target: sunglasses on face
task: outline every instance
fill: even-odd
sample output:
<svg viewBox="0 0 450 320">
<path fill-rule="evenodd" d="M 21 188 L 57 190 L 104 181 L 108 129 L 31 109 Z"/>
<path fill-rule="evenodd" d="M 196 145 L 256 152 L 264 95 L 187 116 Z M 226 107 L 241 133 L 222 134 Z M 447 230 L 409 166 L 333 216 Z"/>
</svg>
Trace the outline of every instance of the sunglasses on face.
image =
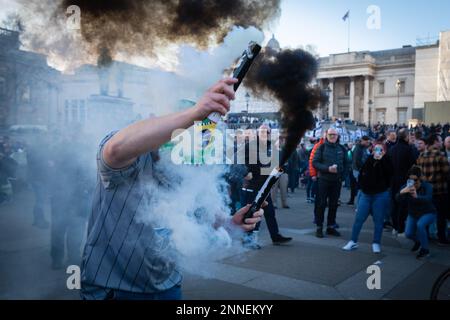
<svg viewBox="0 0 450 320">
<path fill-rule="evenodd" d="M 328 134 L 328 137 L 337 137 L 337 134 Z"/>
</svg>

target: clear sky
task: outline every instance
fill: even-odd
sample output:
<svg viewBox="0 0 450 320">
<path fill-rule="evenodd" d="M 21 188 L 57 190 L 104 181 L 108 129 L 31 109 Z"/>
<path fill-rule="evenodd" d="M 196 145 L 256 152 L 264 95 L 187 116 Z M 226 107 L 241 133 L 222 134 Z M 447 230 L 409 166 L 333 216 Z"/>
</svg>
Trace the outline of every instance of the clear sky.
<svg viewBox="0 0 450 320">
<path fill-rule="evenodd" d="M 299 45 L 312 44 L 316 46 L 320 55 L 327 55 L 331 53 L 347 52 L 348 24 L 342 19 L 346 12 L 350 9 L 351 51 L 366 50 L 377 50 L 397 48 L 406 45 L 416 45 L 416 38 L 438 37 L 440 31 L 450 30 L 450 1 L 446 0 L 315 0 L 311 1 L 301 0 L 283 0 L 282 7 L 282 15 L 278 24 L 273 25 L 272 30 L 281 45 L 294 47 Z M 380 7 L 381 26 L 380 30 L 371 30 L 366 27 L 369 16 L 367 9 L 371 4 Z"/>
<path fill-rule="evenodd" d="M 282 0 L 282 14 L 278 22 L 273 24 L 270 30 L 266 32 L 269 37 L 273 32 L 282 46 L 295 47 L 299 45 L 312 44 L 316 46 L 320 55 L 327 55 L 331 53 L 347 52 L 348 24 L 341 19 L 349 9 L 350 10 L 351 44 L 351 50 L 378 50 L 396 48 L 406 45 L 416 45 L 416 38 L 438 37 L 440 31 L 450 30 L 450 0 Z M 369 15 L 366 10 L 371 4 L 380 7 L 381 29 L 377 30 L 369 30 L 366 25 Z M 0 0 L 0 20 L 2 20 L 8 11 L 18 11 L 18 6 L 15 0 Z"/>
</svg>

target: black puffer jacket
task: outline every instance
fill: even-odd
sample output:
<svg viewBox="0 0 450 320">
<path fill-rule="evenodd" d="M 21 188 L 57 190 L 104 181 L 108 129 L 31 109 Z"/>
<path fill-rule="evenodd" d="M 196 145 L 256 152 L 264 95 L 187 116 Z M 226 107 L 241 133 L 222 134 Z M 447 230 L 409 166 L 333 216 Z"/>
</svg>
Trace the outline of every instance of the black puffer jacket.
<svg viewBox="0 0 450 320">
<path fill-rule="evenodd" d="M 345 148 L 338 143 L 333 144 L 327 141 L 322 145 L 318 148 L 314 156 L 313 165 L 318 172 L 319 178 L 329 181 L 335 181 L 342 180 L 349 167 L 349 162 L 346 153 Z M 335 165 L 335 163 L 338 167 L 338 172 L 337 174 L 329 172 L 329 167 Z"/>
</svg>

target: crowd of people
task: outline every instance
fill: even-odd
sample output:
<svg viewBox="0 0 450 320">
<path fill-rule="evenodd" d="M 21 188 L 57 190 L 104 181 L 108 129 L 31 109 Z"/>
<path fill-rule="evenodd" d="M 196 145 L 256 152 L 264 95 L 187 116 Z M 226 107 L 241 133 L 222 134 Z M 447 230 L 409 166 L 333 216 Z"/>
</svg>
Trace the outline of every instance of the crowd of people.
<svg viewBox="0 0 450 320">
<path fill-rule="evenodd" d="M 278 129 L 280 126 L 278 119 L 274 119 L 270 120 L 250 115 L 238 115 L 230 115 L 225 121 L 228 128 L 232 129 L 236 129 L 240 128 L 245 127 L 249 129 L 255 129 L 259 128 L 263 124 L 268 126 L 272 129 Z"/>
<path fill-rule="evenodd" d="M 318 239 L 328 236 L 339 237 L 338 210 L 343 203 L 341 192 L 342 187 L 350 189 L 350 198 L 344 203 L 355 207 L 356 212 L 351 238 L 342 249 L 351 251 L 357 248 L 360 232 L 365 221 L 371 215 L 374 223 L 373 252 L 381 252 L 383 230 L 391 231 L 396 236 L 406 236 L 414 241 L 413 251 L 418 251 L 418 258 L 426 257 L 429 253 L 429 238 L 435 238 L 438 245 L 449 245 L 447 221 L 450 217 L 449 193 L 450 189 L 450 125 L 420 126 L 414 128 L 375 125 L 366 136 L 353 143 L 341 144 L 338 131 L 332 127 L 319 139 L 309 138 L 302 142 L 283 167 L 283 173 L 268 199 L 264 214 L 273 244 L 283 244 L 293 240 L 280 234 L 275 212 L 279 208 L 289 208 L 288 193 L 294 193 L 298 189 L 305 189 L 307 202 L 314 204 L 313 216 Z M 51 229 L 52 267 L 61 268 L 64 255 L 74 262 L 78 260 L 82 238 L 96 172 L 85 170 L 88 152 L 80 139 L 65 133 L 51 138 L 47 136 L 34 143 L 25 143 L 7 136 L 0 136 L 0 204 L 9 202 L 13 194 L 27 187 L 34 193 L 33 224 L 36 228 Z M 247 159 L 246 164 L 232 165 L 227 177 L 230 188 L 232 213 L 252 202 L 266 178 L 261 172 L 262 163 L 249 164 Z M 269 152 L 281 152 L 284 141 L 271 146 L 269 136 L 276 123 L 260 124 L 256 136 L 253 130 L 240 130 L 246 138 L 240 148 L 249 148 L 253 142 L 258 146 L 263 139 L 269 144 Z M 258 239 L 259 223 L 254 231 L 246 233 L 242 244 L 249 249 L 261 249 Z M 19 171 L 23 161 L 27 163 L 26 173 L 21 180 Z M 44 212 L 47 205 L 50 209 L 51 224 Z M 72 145 L 70 149 L 64 148 L 68 144 Z"/>
<path fill-rule="evenodd" d="M 365 221 L 371 214 L 374 224 L 374 232 L 372 248 L 374 253 L 380 253 L 383 231 L 391 231 L 394 236 L 404 236 L 414 241 L 412 251 L 418 251 L 417 258 L 423 258 L 429 255 L 429 244 L 428 239 L 433 238 L 439 246 L 450 246 L 447 225 L 447 221 L 450 217 L 450 202 L 448 197 L 450 188 L 450 124 L 429 126 L 421 125 L 414 127 L 376 125 L 369 130 L 370 134 L 352 143 L 341 144 L 338 131 L 331 126 L 320 139 L 312 138 L 300 144 L 283 168 L 284 172 L 269 198 L 270 203 L 266 219 L 274 244 L 286 243 L 292 239 L 282 237 L 283 241 L 279 241 L 275 212 L 278 207 L 278 194 L 281 194 L 281 207 L 288 208 L 287 194 L 302 186 L 306 191 L 307 202 L 314 203 L 314 222 L 316 226 L 316 236 L 323 239 L 325 235 L 340 237 L 339 226 L 337 222 L 337 212 L 341 203 L 341 193 L 342 185 L 350 190 L 350 199 L 345 204 L 355 206 L 356 213 L 350 241 L 342 249 L 350 251 L 358 247 L 359 234 Z M 264 184 L 264 179 L 253 176 L 260 166 L 256 165 L 244 167 L 237 165 L 231 172 L 238 173 L 232 182 L 231 195 L 233 208 L 254 200 L 255 192 Z M 252 231 L 244 241 L 245 246 L 254 249 L 259 249 L 257 231 Z M 262 125 L 258 131 L 258 137 L 249 137 L 250 142 L 264 140 L 271 127 Z M 250 192 L 252 197 L 245 196 L 241 193 Z M 325 221 L 325 213 L 328 207 L 328 213 Z"/>
</svg>

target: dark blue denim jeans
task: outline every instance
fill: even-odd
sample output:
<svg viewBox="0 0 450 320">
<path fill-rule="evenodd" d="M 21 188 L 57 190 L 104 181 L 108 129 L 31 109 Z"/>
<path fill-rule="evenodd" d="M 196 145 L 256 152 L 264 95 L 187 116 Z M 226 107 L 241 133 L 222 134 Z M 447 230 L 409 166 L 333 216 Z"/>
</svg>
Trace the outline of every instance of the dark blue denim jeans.
<svg viewBox="0 0 450 320">
<path fill-rule="evenodd" d="M 418 241 L 423 249 L 429 250 L 428 241 L 427 227 L 436 221 L 436 217 L 437 217 L 436 213 L 432 213 L 423 215 L 419 218 L 412 217 L 411 215 L 408 216 L 406 224 L 406 229 L 405 233 L 406 237 L 414 241 Z"/>
<path fill-rule="evenodd" d="M 355 220 L 353 227 L 352 234 L 352 241 L 357 242 L 363 225 L 371 213 L 373 217 L 374 227 L 374 232 L 373 243 L 381 244 L 381 239 L 383 231 L 383 227 L 385 212 L 389 208 L 390 194 L 388 190 L 384 192 L 372 195 L 365 194 L 364 192 L 360 191 L 360 193 Z"/>
</svg>

